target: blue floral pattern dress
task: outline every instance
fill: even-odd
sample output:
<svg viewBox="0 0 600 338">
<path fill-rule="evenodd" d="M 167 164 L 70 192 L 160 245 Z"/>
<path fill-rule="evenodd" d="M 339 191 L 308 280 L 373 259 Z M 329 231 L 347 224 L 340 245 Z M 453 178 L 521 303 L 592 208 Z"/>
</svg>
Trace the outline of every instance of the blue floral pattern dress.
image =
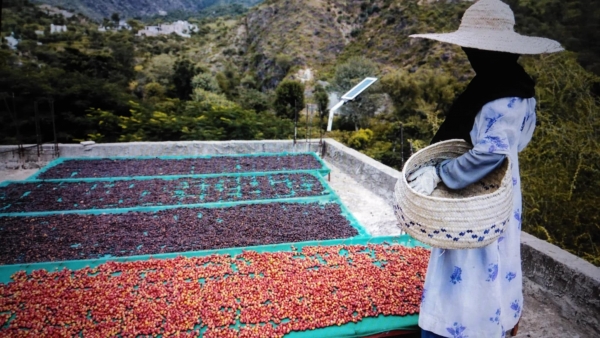
<svg viewBox="0 0 600 338">
<path fill-rule="evenodd" d="M 497 241 L 483 248 L 462 250 L 446 250 L 434 248 L 431 253 L 425 284 L 418 325 L 423 329 L 442 336 L 456 338 L 504 337 L 505 331 L 512 329 L 519 320 L 523 304 L 520 240 L 522 206 L 521 185 L 519 171 L 518 152 L 524 149 L 531 139 L 536 123 L 535 109 L 536 99 L 504 98 L 487 103 L 476 116 L 474 126 L 470 134 L 475 152 L 503 154 L 510 158 L 514 189 L 513 214 L 509 225 Z"/>
</svg>

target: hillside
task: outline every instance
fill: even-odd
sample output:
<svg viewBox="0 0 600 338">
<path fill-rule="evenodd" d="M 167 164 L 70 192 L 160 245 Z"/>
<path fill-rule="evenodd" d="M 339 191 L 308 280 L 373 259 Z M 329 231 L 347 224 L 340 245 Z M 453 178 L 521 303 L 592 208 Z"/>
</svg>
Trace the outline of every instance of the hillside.
<svg viewBox="0 0 600 338">
<path fill-rule="evenodd" d="M 232 30 L 226 40 L 231 42 L 227 48 L 237 50 L 229 59 L 243 70 L 251 73 L 259 80 L 262 89 L 272 89 L 289 73 L 307 67 L 317 71 L 317 78 L 326 79 L 333 76 L 334 66 L 354 56 L 368 57 L 386 69 L 401 67 L 417 68 L 426 61 L 432 61 L 431 66 L 452 69 L 457 78 L 468 72 L 468 65 L 459 48 L 450 45 L 434 44 L 426 42 L 418 43 L 408 38 L 408 34 L 439 29 L 445 30 L 458 28 L 460 15 L 469 4 L 462 2 L 448 4 L 444 2 L 431 6 L 421 6 L 415 1 L 372 0 L 368 1 L 356 0 L 345 1 L 335 0 L 321 0 L 301 1 L 291 0 L 267 1 L 249 11 Z"/>
<path fill-rule="evenodd" d="M 274 88 L 286 73 L 292 65 L 300 65 L 330 63 L 334 62 L 336 54 L 342 51 L 344 47 L 344 36 L 340 28 L 336 23 L 334 13 L 325 10 L 325 3 L 320 1 L 309 1 L 303 2 L 284 0 L 286 1 L 271 1 L 248 13 L 243 23 L 246 31 L 246 59 L 249 63 L 249 67 L 255 71 L 257 76 L 263 83 L 264 87 Z"/>
<path fill-rule="evenodd" d="M 31 2 L 48 4 L 61 7 L 84 15 L 97 21 L 101 21 L 104 18 L 110 18 L 113 13 L 118 13 L 122 18 L 147 17 L 152 17 L 161 14 L 165 15 L 172 12 L 179 12 L 183 11 L 192 14 L 213 6 L 218 6 L 234 4 L 238 4 L 250 7 L 262 2 L 262 0 L 167 0 L 163 1 L 151 0 L 130 0 L 108 1 L 82 0 L 34 0 Z"/>
</svg>

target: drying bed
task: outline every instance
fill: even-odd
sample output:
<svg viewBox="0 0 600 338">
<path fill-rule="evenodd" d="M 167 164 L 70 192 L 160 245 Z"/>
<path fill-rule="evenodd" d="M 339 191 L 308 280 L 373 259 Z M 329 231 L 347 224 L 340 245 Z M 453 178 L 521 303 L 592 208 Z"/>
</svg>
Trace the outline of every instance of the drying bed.
<svg viewBox="0 0 600 338">
<path fill-rule="evenodd" d="M 70 214 L 35 217 L 0 217 L 0 265 L 99 258 L 109 256 L 126 256 L 225 248 L 354 237 L 360 234 L 337 203 L 268 203 L 235 206 L 222 208 L 180 208 L 149 212 L 136 212 L 89 215 Z"/>
<path fill-rule="evenodd" d="M 197 254 L 190 257 L 142 260 L 121 263 L 109 262 L 77 270 L 17 272 L 9 284 L 0 284 L 0 335 L 10 337 L 25 333 L 34 336 L 109 336 L 136 337 L 142 335 L 225 337 L 281 337 L 290 332 L 297 337 L 329 336 L 346 337 L 371 334 L 416 326 L 417 318 L 429 253 L 424 248 L 408 248 L 401 245 L 384 244 L 303 246 L 289 250 L 271 247 L 244 251 L 235 255 L 225 252 Z"/>
<path fill-rule="evenodd" d="M 38 179 L 98 178 L 102 177 L 188 175 L 228 173 L 310 170 L 328 171 L 322 161 L 313 153 L 302 153 L 298 154 L 274 154 L 252 155 L 210 156 L 187 158 L 181 157 L 127 158 L 60 159 L 51 163 L 33 178 Z"/>
<path fill-rule="evenodd" d="M 50 211 L 127 208 L 151 206 L 195 204 L 222 202 L 278 199 L 328 195 L 330 191 L 326 189 L 319 174 L 315 173 L 279 173 L 275 174 L 237 175 L 209 177 L 148 178 L 140 179 L 118 179 L 91 181 L 91 180 L 59 182 L 34 181 L 12 182 L 0 187 L 0 213 L 12 213 Z"/>
</svg>

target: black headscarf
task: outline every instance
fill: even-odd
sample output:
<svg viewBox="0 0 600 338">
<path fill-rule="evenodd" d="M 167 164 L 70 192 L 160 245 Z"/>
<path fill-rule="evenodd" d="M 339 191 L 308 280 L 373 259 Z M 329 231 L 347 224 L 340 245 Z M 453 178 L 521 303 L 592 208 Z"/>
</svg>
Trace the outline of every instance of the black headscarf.
<svg viewBox="0 0 600 338">
<path fill-rule="evenodd" d="M 475 117 L 482 107 L 489 102 L 502 98 L 509 97 L 531 98 L 535 95 L 534 82 L 525 71 L 517 62 L 520 55 L 501 52 L 488 51 L 470 48 L 463 48 L 476 74 L 465 90 L 454 102 L 447 114 L 444 122 L 432 140 L 431 144 L 450 139 L 463 139 L 471 144 L 470 132 L 473 128 Z"/>
</svg>

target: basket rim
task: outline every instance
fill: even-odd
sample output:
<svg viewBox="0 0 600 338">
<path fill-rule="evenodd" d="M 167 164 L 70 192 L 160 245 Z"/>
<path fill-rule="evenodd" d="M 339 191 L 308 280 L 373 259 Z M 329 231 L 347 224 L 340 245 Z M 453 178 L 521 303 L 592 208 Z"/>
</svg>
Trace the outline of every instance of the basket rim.
<svg viewBox="0 0 600 338">
<path fill-rule="evenodd" d="M 408 183 L 407 178 L 403 169 L 401 177 L 402 182 L 414 197 L 427 199 L 432 201 L 449 202 L 457 202 L 474 201 L 488 198 L 496 193 L 501 194 L 507 193 L 504 191 L 510 189 L 508 186 L 501 184 L 511 178 L 510 170 L 511 162 L 509 156 L 505 156 L 505 161 L 508 161 L 506 172 L 503 176 L 502 180 L 500 180 L 500 187 L 492 193 L 488 194 L 457 198 L 441 197 L 420 194 L 413 189 Z M 469 148 L 473 149 L 467 142 L 461 139 L 450 139 L 452 140 L 447 140 L 436 143 L 435 145 L 440 145 L 454 143 L 469 145 Z M 419 153 L 432 150 L 430 147 L 426 147 L 420 150 L 409 158 L 405 164 L 404 168 L 406 168 Z"/>
</svg>

